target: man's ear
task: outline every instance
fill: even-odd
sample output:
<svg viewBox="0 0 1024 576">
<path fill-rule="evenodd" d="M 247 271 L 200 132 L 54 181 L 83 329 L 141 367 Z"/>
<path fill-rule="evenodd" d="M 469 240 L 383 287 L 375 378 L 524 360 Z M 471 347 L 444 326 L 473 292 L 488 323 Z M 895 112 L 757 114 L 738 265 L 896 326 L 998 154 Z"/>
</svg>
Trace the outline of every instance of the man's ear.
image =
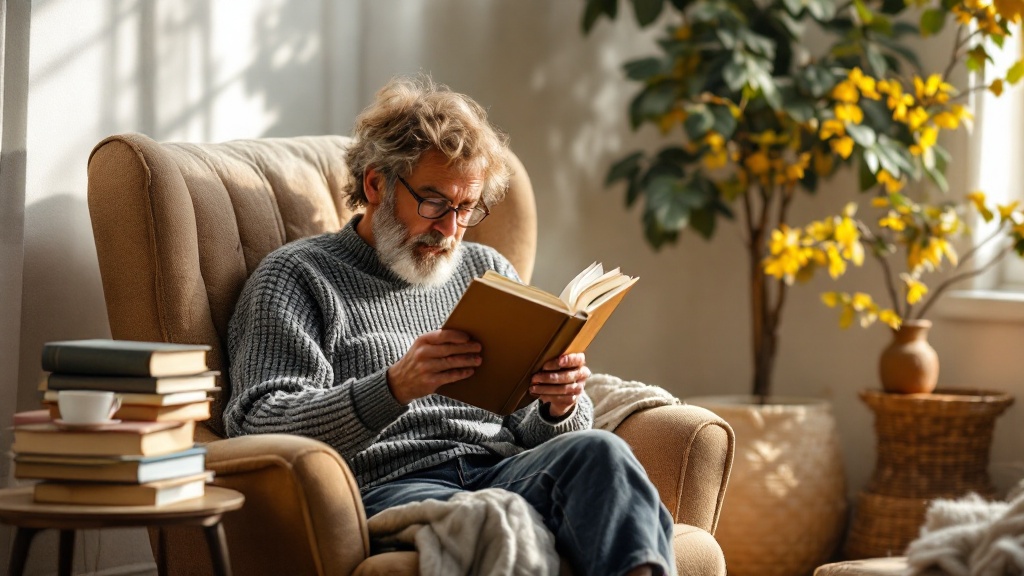
<svg viewBox="0 0 1024 576">
<path fill-rule="evenodd" d="M 363 183 L 364 192 L 366 196 L 368 204 L 376 206 L 382 201 L 386 183 L 386 179 L 383 174 L 379 172 L 373 167 L 368 167 L 364 170 Z"/>
</svg>

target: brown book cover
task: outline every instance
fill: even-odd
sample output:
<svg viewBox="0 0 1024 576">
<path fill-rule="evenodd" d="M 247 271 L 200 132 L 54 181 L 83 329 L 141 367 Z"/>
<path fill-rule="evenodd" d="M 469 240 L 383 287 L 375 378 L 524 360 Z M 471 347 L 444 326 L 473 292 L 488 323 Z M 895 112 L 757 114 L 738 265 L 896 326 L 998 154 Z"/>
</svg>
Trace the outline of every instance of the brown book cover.
<svg viewBox="0 0 1024 576">
<path fill-rule="evenodd" d="M 92 428 L 81 427 L 74 429 L 59 426 L 55 423 L 29 424 L 15 427 L 12 451 L 19 453 L 86 455 L 127 455 L 150 456 L 183 450 L 193 445 L 194 421 L 181 422 L 124 422 L 104 425 Z"/>
<path fill-rule="evenodd" d="M 482 344 L 482 363 L 469 378 L 442 386 L 438 393 L 501 415 L 507 415 L 529 404 L 534 399 L 528 393 L 532 377 L 546 362 L 566 353 L 584 352 L 637 279 L 626 277 L 615 284 L 609 292 L 591 294 L 592 301 L 581 303 L 576 311 L 558 297 L 491 272 L 472 282 L 442 327 L 464 331 Z"/>
<path fill-rule="evenodd" d="M 129 376 L 168 376 L 198 374 L 208 371 L 206 356 L 210 346 L 200 345 L 103 339 L 86 339 L 44 343 L 42 351 L 41 365 L 44 371 L 78 374 Z"/>
<path fill-rule="evenodd" d="M 97 505 L 160 506 L 204 496 L 206 483 L 211 477 L 210 473 L 204 472 L 196 475 L 135 485 L 76 482 L 43 481 L 34 486 L 34 501 L 44 503 L 81 504 Z"/>
</svg>

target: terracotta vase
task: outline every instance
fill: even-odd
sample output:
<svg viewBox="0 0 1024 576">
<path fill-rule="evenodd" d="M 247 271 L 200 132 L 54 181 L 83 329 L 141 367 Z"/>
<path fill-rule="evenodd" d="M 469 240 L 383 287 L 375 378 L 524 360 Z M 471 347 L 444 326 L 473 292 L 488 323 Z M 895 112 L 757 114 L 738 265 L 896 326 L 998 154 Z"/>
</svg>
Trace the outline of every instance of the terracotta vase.
<svg viewBox="0 0 1024 576">
<path fill-rule="evenodd" d="M 894 332 L 892 341 L 880 354 L 879 371 L 882 387 L 886 392 L 907 394 L 932 392 L 937 384 L 939 372 L 939 362 L 937 353 L 927 340 L 928 332 L 932 325 L 930 320 L 908 320 L 901 325 L 900 329 Z"/>
</svg>

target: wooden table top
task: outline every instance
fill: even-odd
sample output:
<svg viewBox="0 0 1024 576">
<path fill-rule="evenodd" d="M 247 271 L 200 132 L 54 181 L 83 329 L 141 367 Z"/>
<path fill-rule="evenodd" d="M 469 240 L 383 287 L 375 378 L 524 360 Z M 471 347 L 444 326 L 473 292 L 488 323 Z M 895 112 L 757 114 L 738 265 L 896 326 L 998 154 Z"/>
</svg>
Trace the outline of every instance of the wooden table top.
<svg viewBox="0 0 1024 576">
<path fill-rule="evenodd" d="M 206 486 L 203 497 L 161 506 L 107 506 L 37 503 L 33 501 L 33 487 L 26 487 L 0 490 L 0 522 L 20 527 L 35 528 L 77 529 L 134 526 L 149 526 L 191 524 L 207 526 L 218 523 L 222 514 L 239 509 L 244 504 L 244 496 L 237 491 L 215 486 Z"/>
</svg>

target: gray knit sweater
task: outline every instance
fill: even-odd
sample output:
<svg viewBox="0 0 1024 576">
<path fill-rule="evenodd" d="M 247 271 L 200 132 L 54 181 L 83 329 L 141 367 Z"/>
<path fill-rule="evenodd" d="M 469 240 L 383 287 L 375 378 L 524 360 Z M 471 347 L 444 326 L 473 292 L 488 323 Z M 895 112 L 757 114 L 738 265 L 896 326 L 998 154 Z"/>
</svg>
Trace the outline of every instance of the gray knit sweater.
<svg viewBox="0 0 1024 576">
<path fill-rule="evenodd" d="M 584 394 L 570 417 L 552 424 L 538 412 L 538 401 L 506 418 L 435 394 L 402 405 L 390 394 L 385 370 L 402 357 L 417 336 L 440 327 L 473 278 L 490 269 L 515 278 L 513 266 L 492 248 L 468 242 L 461 243 L 459 264 L 451 279 L 439 287 L 413 286 L 398 278 L 355 231 L 358 216 L 341 231 L 292 242 L 268 255 L 246 283 L 230 323 L 228 340 L 232 394 L 223 415 L 228 436 L 258 433 L 291 433 L 318 439 L 334 447 L 349 463 L 362 490 L 466 454 L 513 455 L 565 432 L 589 428 L 592 423 L 592 403 Z"/>
</svg>

